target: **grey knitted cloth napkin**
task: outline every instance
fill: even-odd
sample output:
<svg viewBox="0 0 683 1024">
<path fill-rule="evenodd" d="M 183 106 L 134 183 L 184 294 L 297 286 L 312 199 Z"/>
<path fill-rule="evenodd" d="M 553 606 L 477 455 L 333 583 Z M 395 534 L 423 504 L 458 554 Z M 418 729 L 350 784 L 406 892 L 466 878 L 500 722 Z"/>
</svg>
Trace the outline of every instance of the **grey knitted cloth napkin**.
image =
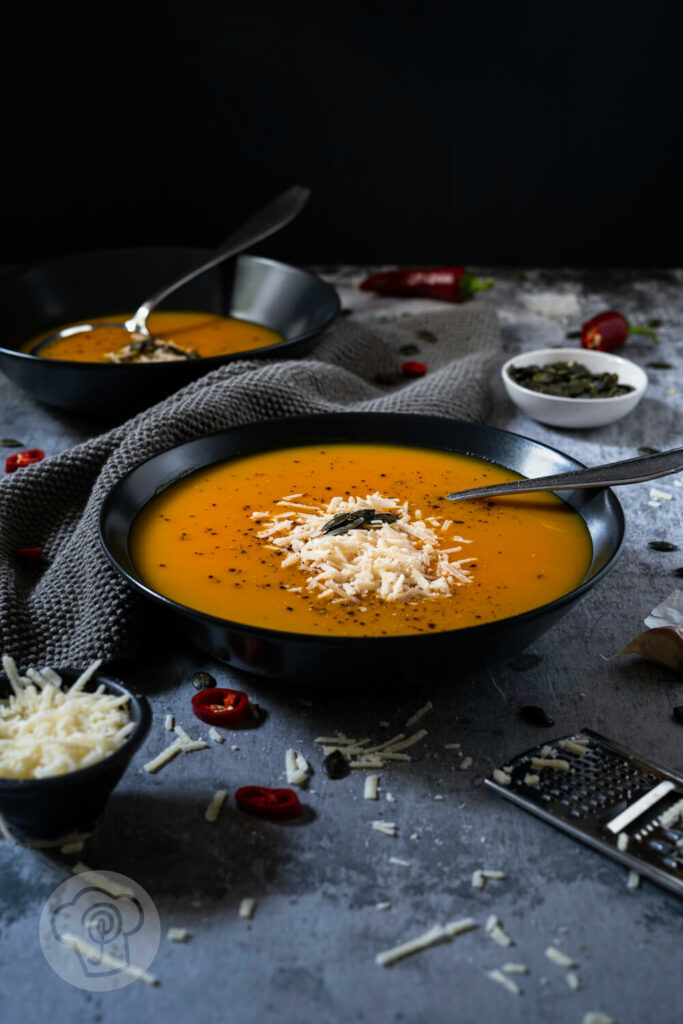
<svg viewBox="0 0 683 1024">
<path fill-rule="evenodd" d="M 20 470 L 0 480 L 0 652 L 10 653 L 22 668 L 38 665 L 82 667 L 97 656 L 110 660 L 134 653 L 151 621 L 150 608 L 112 568 L 100 547 L 97 530 L 100 506 L 109 489 L 131 468 L 165 449 L 213 431 L 255 421 L 300 414 L 351 411 L 420 413 L 481 421 L 488 411 L 490 375 L 501 347 L 495 310 L 478 301 L 446 311 L 406 317 L 390 323 L 360 324 L 351 317 L 338 319 L 309 359 L 288 361 L 237 361 L 212 372 L 120 426 L 38 464 Z M 396 373 L 406 358 L 422 360 L 430 365 L 427 376 L 395 385 L 377 383 L 376 377 Z M 17 559 L 15 552 L 24 547 L 42 548 L 42 567 L 31 571 Z M 406 345 L 419 345 L 419 354 L 400 353 Z M 273 441 L 277 444 L 277 425 L 273 425 Z"/>
</svg>

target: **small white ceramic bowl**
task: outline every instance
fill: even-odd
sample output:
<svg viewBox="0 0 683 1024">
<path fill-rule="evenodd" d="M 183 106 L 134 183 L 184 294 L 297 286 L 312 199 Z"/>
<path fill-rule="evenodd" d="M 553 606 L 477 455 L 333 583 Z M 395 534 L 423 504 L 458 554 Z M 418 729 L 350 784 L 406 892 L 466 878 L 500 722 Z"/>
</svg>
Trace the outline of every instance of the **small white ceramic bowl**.
<svg viewBox="0 0 683 1024">
<path fill-rule="evenodd" d="M 647 375 L 639 366 L 631 361 L 610 353 L 574 347 L 570 348 L 550 348 L 521 353 L 506 361 L 501 370 L 504 385 L 511 400 L 526 414 L 537 421 L 554 426 L 570 428 L 589 428 L 602 426 L 617 421 L 632 411 L 641 400 L 648 383 Z M 625 395 L 608 398 L 568 398 L 544 394 L 520 386 L 511 379 L 508 372 L 511 366 L 522 367 L 534 364 L 541 366 L 550 363 L 576 361 L 586 366 L 590 373 L 617 373 L 619 383 L 630 385 L 635 389 Z"/>
</svg>

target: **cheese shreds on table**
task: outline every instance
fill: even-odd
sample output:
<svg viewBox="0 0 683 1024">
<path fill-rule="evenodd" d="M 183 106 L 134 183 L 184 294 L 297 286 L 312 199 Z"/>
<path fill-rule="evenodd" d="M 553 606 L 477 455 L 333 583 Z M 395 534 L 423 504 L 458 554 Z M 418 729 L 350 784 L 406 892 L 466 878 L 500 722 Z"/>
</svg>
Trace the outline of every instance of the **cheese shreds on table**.
<svg viewBox="0 0 683 1024">
<path fill-rule="evenodd" d="M 510 978 L 499 969 L 495 969 L 487 972 L 487 977 L 490 979 L 495 981 L 510 992 L 518 996 L 522 994 L 522 989 Z"/>
<path fill-rule="evenodd" d="M 379 776 L 375 774 L 367 776 L 364 782 L 364 799 L 371 800 L 377 800 L 378 796 Z"/>
<path fill-rule="evenodd" d="M 161 751 L 156 757 L 143 765 L 143 770 L 150 774 L 154 774 L 167 764 L 178 754 L 182 752 L 190 752 L 207 748 L 208 744 L 201 740 L 193 740 L 181 726 L 176 724 L 173 730 L 178 738 L 172 743 Z"/>
<path fill-rule="evenodd" d="M 566 978 L 567 983 L 570 988 L 574 991 L 578 991 L 581 987 L 581 982 L 579 976 L 576 972 L 572 971 L 568 971 Z"/>
<path fill-rule="evenodd" d="M 459 765 L 459 770 L 468 770 L 471 766 L 473 762 L 473 758 L 470 756 L 465 756 L 461 761 Z"/>
<path fill-rule="evenodd" d="M 242 899 L 239 905 L 238 916 L 242 919 L 252 919 L 256 905 L 256 899 L 248 897 Z"/>
<path fill-rule="evenodd" d="M 223 789 L 219 789 L 215 793 L 207 807 L 204 814 L 204 817 L 207 822 L 212 823 L 216 821 L 218 817 L 227 796 L 227 791 Z"/>
<path fill-rule="evenodd" d="M 493 941 L 502 946 L 510 946 L 514 944 L 512 939 L 504 931 L 498 918 L 494 915 L 490 915 L 486 923 L 485 930 L 490 936 Z"/>
<path fill-rule="evenodd" d="M 433 709 L 433 704 L 431 701 L 427 701 L 424 705 L 417 710 L 405 723 L 406 728 L 410 728 L 414 725 L 428 712 Z"/>
<path fill-rule="evenodd" d="M 392 822 L 387 822 L 380 820 L 371 821 L 371 825 L 374 830 L 384 835 L 391 837 L 396 837 L 398 833 L 398 828 L 396 824 Z"/>
<path fill-rule="evenodd" d="M 87 873 L 89 877 L 88 881 L 94 886 L 115 897 L 122 897 L 135 898 L 135 892 L 129 887 L 122 885 L 79 861 L 71 867 L 72 873 L 78 875 Z"/>
<path fill-rule="evenodd" d="M 67 855 L 71 854 L 80 853 L 84 847 L 84 840 L 76 840 L 67 843 L 60 847 L 60 852 Z"/>
<path fill-rule="evenodd" d="M 210 739 L 216 743 L 221 744 L 224 742 L 224 738 L 213 725 L 209 730 L 208 734 Z"/>
<path fill-rule="evenodd" d="M 84 688 L 101 664 L 100 660 L 93 662 L 74 683 L 66 688 L 60 676 L 50 670 L 30 670 L 30 675 L 20 676 L 12 658 L 4 655 L 2 664 L 12 689 L 10 696 L 0 699 L 0 778 L 18 779 L 45 778 L 79 770 L 102 760 L 120 747 L 135 728 L 128 711 L 129 696 L 110 693 L 100 686 L 96 692 L 86 692 Z"/>
<path fill-rule="evenodd" d="M 641 878 L 639 873 L 635 871 L 630 871 L 628 876 L 626 885 L 628 889 L 634 890 L 639 888 Z"/>
<path fill-rule="evenodd" d="M 400 733 L 388 740 L 372 745 L 369 737 L 355 739 L 339 733 L 335 736 L 319 736 L 313 741 L 322 746 L 325 757 L 338 752 L 352 769 L 361 769 L 378 770 L 386 767 L 386 762 L 398 761 L 409 762 L 412 758 L 403 752 L 422 740 L 428 733 L 426 729 L 421 729 L 406 737 L 405 733 Z"/>
<path fill-rule="evenodd" d="M 573 958 L 555 947 L 551 946 L 546 948 L 545 955 L 550 961 L 564 968 L 576 968 L 577 965 Z"/>
<path fill-rule="evenodd" d="M 529 968 L 526 964 L 518 962 L 506 962 L 502 968 L 503 972 L 511 974 L 525 975 L 529 973 Z"/>
<path fill-rule="evenodd" d="M 455 588 L 471 582 L 473 577 L 464 564 L 471 566 L 477 556 L 451 560 L 450 555 L 462 551 L 463 546 L 472 542 L 458 536 L 445 536 L 409 510 L 408 503 L 374 493 L 365 497 L 333 498 L 326 507 L 299 506 L 292 502 L 277 502 L 292 512 L 284 517 L 272 513 L 271 523 L 258 533 L 258 537 L 274 547 L 287 553 L 280 563 L 281 567 L 295 565 L 309 577 L 306 586 L 317 598 L 358 602 L 371 594 L 387 602 L 403 602 L 426 598 L 450 596 Z M 341 534 L 323 534 L 323 528 L 334 515 L 364 509 L 398 515 L 398 520 L 367 529 L 354 527 Z M 456 545 L 445 549 L 444 543 Z"/>
<path fill-rule="evenodd" d="M 601 1012 L 589 1011 L 583 1016 L 583 1024 L 614 1024 L 613 1018 L 606 1014 Z"/>
<path fill-rule="evenodd" d="M 165 718 L 165 729 L 170 732 L 174 730 L 174 716 L 171 714 L 167 714 Z"/>
<path fill-rule="evenodd" d="M 127 974 L 148 984 L 155 986 L 159 984 L 158 978 L 149 972 L 129 963 L 102 950 L 100 946 L 94 945 L 70 933 L 65 933 L 60 940 L 69 948 L 78 953 L 83 957 L 102 965 L 111 967 L 114 971 Z"/>
<path fill-rule="evenodd" d="M 187 929 L 180 927 L 172 927 L 168 929 L 167 936 L 170 941 L 177 942 L 185 942 L 189 937 L 189 933 Z"/>
<path fill-rule="evenodd" d="M 289 748 L 286 752 L 285 757 L 286 776 L 288 785 L 305 786 L 309 779 L 310 775 L 310 766 L 304 757 L 293 749 Z"/>
<path fill-rule="evenodd" d="M 378 953 L 375 958 L 376 963 L 381 966 L 388 966 L 401 959 L 414 953 L 424 950 L 444 941 L 449 940 L 475 927 L 476 923 L 470 918 L 450 922 L 444 926 L 436 925 L 420 936 L 385 951 Z"/>
<path fill-rule="evenodd" d="M 388 911 L 391 907 L 391 901 L 382 901 L 384 902 L 377 903 L 375 909 L 382 911 Z"/>
<path fill-rule="evenodd" d="M 389 863 L 406 868 L 412 867 L 412 862 L 404 860 L 394 856 L 389 857 Z"/>
<path fill-rule="evenodd" d="M 471 887 L 477 889 L 484 889 L 486 880 L 504 880 L 508 877 L 505 872 L 499 870 L 483 869 L 477 869 L 472 873 L 471 880 Z"/>
</svg>

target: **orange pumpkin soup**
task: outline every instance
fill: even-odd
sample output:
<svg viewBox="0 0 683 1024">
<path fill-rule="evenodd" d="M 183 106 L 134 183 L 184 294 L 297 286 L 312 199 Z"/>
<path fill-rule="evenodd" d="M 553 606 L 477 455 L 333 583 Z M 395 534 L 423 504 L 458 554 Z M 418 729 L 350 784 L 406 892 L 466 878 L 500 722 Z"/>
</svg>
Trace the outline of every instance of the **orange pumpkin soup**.
<svg viewBox="0 0 683 1024">
<path fill-rule="evenodd" d="M 327 635 L 371 636 L 427 633 L 476 625 L 532 609 L 568 593 L 583 580 L 593 552 L 587 528 L 578 513 L 551 493 L 452 503 L 443 497 L 452 491 L 519 478 L 507 469 L 469 456 L 392 445 L 334 444 L 295 447 L 244 457 L 203 469 L 169 486 L 144 507 L 133 524 L 130 539 L 131 557 L 142 580 L 155 591 L 181 604 L 232 621 L 291 632 Z"/>
<path fill-rule="evenodd" d="M 277 344 L 283 340 L 283 336 L 268 328 L 250 322 L 216 314 L 201 312 L 161 311 L 151 312 L 147 327 L 154 338 L 173 346 L 182 352 L 191 352 L 202 358 L 247 351 Z M 36 353 L 45 358 L 89 362 L 137 361 L 127 357 L 122 360 L 116 357 L 132 338 L 120 328 L 102 328 L 92 331 L 84 332 L 56 340 Z M 118 314 L 61 325 L 67 327 L 82 323 L 96 324 L 124 322 L 131 314 Z M 43 339 L 54 333 L 54 329 L 34 338 L 21 348 L 29 352 Z"/>
</svg>

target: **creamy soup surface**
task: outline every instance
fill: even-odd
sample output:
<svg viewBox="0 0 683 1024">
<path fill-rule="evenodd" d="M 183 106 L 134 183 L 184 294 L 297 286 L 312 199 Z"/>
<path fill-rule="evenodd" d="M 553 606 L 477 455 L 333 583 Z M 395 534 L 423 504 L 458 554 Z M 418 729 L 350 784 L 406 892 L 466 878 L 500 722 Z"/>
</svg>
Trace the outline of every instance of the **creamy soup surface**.
<svg viewBox="0 0 683 1024">
<path fill-rule="evenodd" d="M 133 561 L 142 580 L 157 592 L 184 605 L 232 621 L 292 632 L 332 635 L 399 635 L 456 629 L 506 617 L 543 605 L 571 591 L 584 579 L 592 559 L 592 544 L 580 515 L 551 493 L 453 503 L 443 497 L 453 491 L 519 478 L 517 473 L 472 457 L 423 449 L 387 445 L 334 443 L 290 448 L 236 459 L 197 472 L 171 485 L 145 506 L 133 524 L 129 543 Z M 328 505 L 333 498 L 351 500 L 373 495 L 397 500 L 410 520 L 406 530 L 431 531 L 435 551 L 456 562 L 466 582 L 450 581 L 447 594 L 389 601 L 374 593 L 348 599 L 325 592 L 326 583 L 310 586 L 316 570 L 291 557 L 286 524 L 317 515 L 319 524 L 329 522 Z M 263 537 L 276 522 L 281 528 L 278 534 Z"/>
<path fill-rule="evenodd" d="M 281 342 L 284 337 L 273 330 L 247 321 L 211 313 L 186 311 L 162 311 L 151 312 L 148 321 L 148 328 L 153 337 L 173 344 L 180 349 L 193 351 L 200 357 L 205 358 L 265 347 Z M 126 332 L 120 329 L 103 327 L 91 332 L 84 332 L 56 340 L 37 353 L 44 358 L 88 362 L 110 362 L 109 353 L 119 351 L 130 339 Z M 90 318 L 86 322 L 90 324 L 124 322 L 131 314 L 121 313 L 103 317 Z M 31 351 L 36 344 L 53 333 L 54 329 L 32 339 L 23 346 L 23 351 Z M 85 321 L 75 321 L 62 327 L 72 326 Z"/>
</svg>

